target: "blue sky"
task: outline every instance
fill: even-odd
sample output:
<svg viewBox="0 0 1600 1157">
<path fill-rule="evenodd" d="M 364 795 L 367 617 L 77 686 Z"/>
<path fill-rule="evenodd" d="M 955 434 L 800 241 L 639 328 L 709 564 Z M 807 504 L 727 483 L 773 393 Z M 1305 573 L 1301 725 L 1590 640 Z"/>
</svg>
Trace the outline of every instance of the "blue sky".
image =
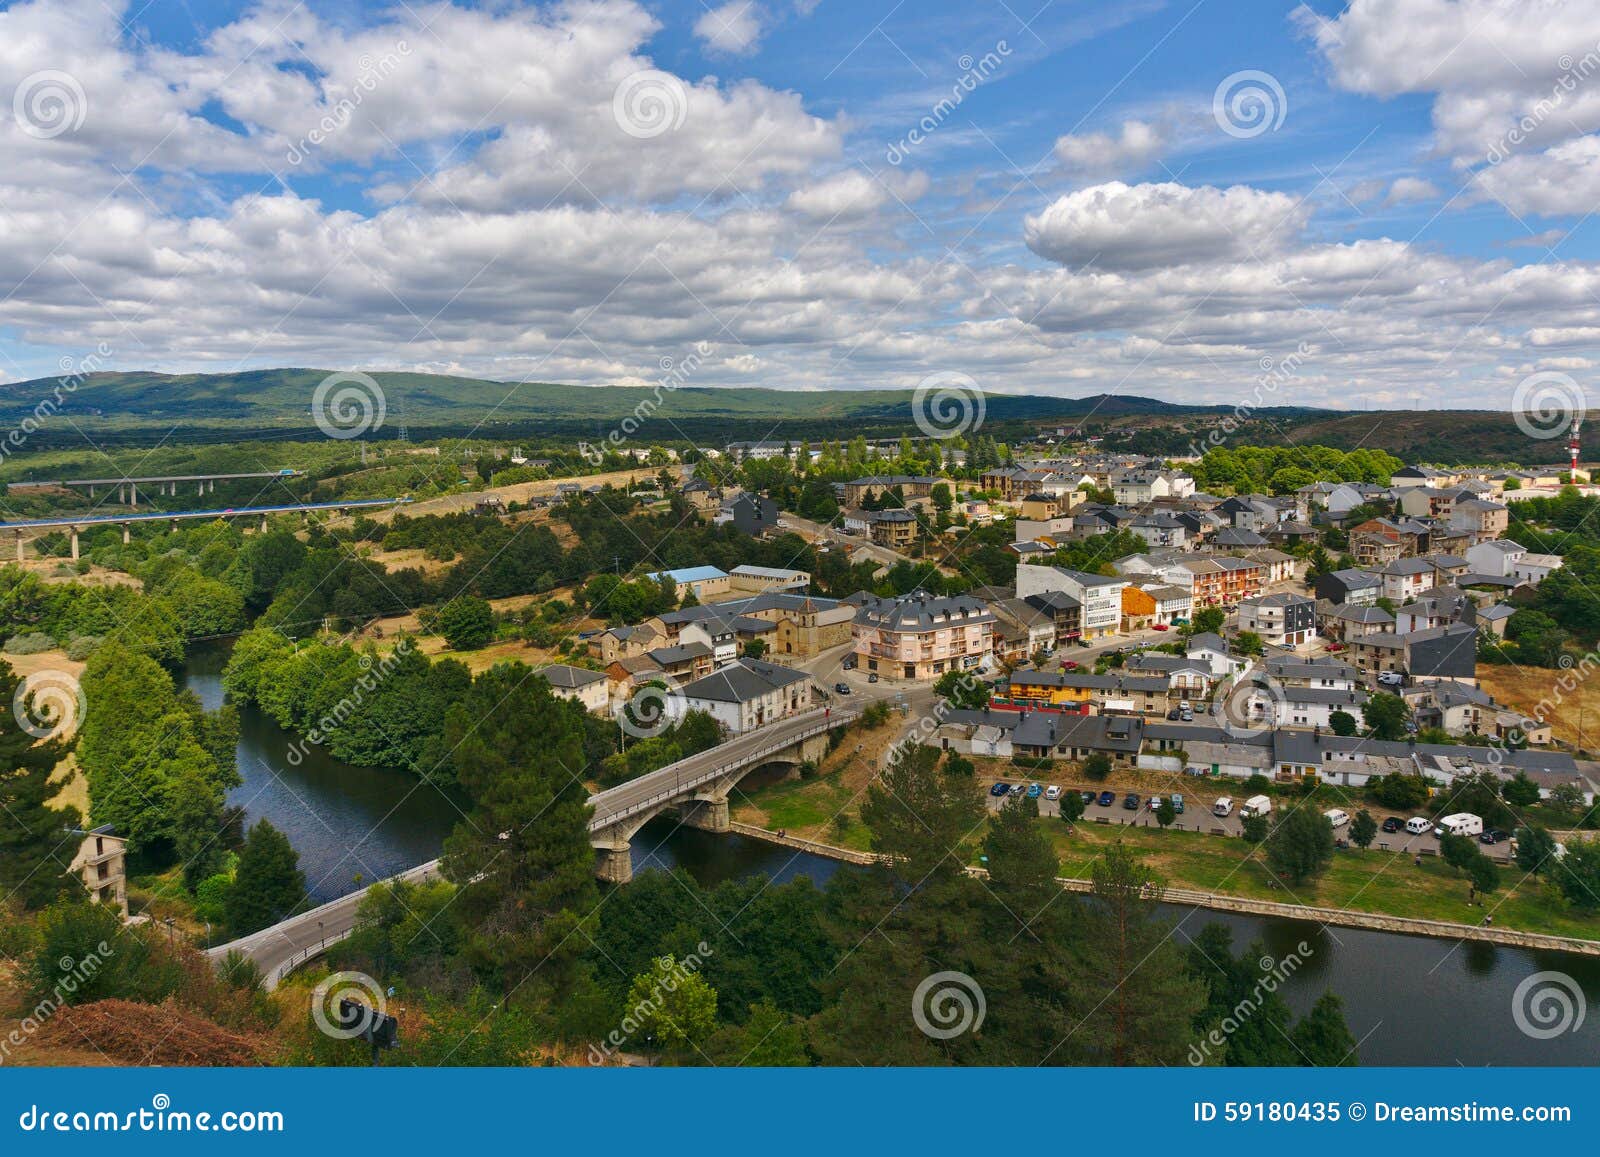
<svg viewBox="0 0 1600 1157">
<path fill-rule="evenodd" d="M 1315 405 L 1512 405 L 1530 374 L 1589 376 L 1600 331 L 1600 282 L 1592 208 L 1600 198 L 1600 8 L 1562 0 L 1358 0 L 1354 4 L 885 0 L 577 1 L 548 5 L 38 1 L 0 9 L 0 246 L 0 377 L 14 381 L 85 363 L 93 368 L 215 370 L 279 365 L 421 369 L 515 379 L 638 384 L 697 350 L 696 384 L 788 388 L 912 386 L 932 373 L 960 373 L 990 392 L 1137 393 L 1183 401 L 1246 398 L 1270 365 L 1296 364 L 1274 401 Z M 665 110 L 661 123 L 629 123 L 628 91 Z M 1264 103 L 1217 106 L 1218 89 L 1259 93 Z M 1269 126 L 1229 120 L 1264 108 Z"/>
</svg>

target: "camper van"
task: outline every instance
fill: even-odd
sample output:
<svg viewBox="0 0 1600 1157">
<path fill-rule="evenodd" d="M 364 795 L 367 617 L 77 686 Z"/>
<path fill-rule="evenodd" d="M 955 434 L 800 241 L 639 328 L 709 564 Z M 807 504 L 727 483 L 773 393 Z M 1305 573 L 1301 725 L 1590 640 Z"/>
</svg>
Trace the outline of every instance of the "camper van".
<svg viewBox="0 0 1600 1157">
<path fill-rule="evenodd" d="M 1213 807 L 1213 815 L 1220 817 L 1226 817 L 1232 814 L 1234 805 L 1231 797 L 1221 797 L 1215 803 Z"/>
<path fill-rule="evenodd" d="M 1272 810 L 1272 804 L 1270 798 L 1264 795 L 1258 795 L 1246 800 L 1241 810 L 1241 818 L 1249 818 L 1268 815 Z"/>
<path fill-rule="evenodd" d="M 1335 830 L 1347 825 L 1350 821 L 1349 814 L 1340 808 L 1327 809 L 1323 814 Z"/>
<path fill-rule="evenodd" d="M 1483 822 L 1480 816 L 1469 813 L 1454 813 L 1440 818 L 1432 831 L 1437 838 L 1447 834 L 1463 836 L 1476 836 L 1483 832 Z"/>
</svg>

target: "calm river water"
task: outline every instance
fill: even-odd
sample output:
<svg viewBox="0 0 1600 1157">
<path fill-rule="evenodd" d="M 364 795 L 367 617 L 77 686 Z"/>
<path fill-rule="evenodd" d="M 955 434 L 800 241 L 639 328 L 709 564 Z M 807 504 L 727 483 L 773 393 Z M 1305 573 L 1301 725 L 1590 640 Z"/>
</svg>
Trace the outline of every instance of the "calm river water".
<svg viewBox="0 0 1600 1157">
<path fill-rule="evenodd" d="M 1281 989 L 1296 1012 L 1303 1012 L 1326 989 L 1339 993 L 1366 1065 L 1600 1065 L 1600 958 L 1547 953 L 1266 919 L 1172 907 L 1180 939 L 1215 921 L 1233 928 L 1236 950 L 1260 940 L 1264 954 L 1283 961 L 1304 942 L 1303 964 Z M 242 709 L 238 765 L 244 781 L 229 800 L 244 807 L 250 822 L 263 816 L 285 832 L 297 850 L 314 898 L 324 900 L 436 857 L 463 803 L 401 770 L 351 767 L 313 750 L 296 766 L 287 757 L 293 738 L 252 708 Z M 705 885 L 762 872 L 780 881 L 804 874 L 822 883 L 843 865 L 738 836 L 714 836 L 664 821 L 647 826 L 634 842 L 635 871 L 679 866 Z M 1547 1040 L 1532 1039 L 1517 1028 L 1511 1012 L 1519 984 L 1540 972 L 1562 972 L 1583 990 L 1589 1009 L 1581 1028 Z M 186 683 L 209 708 L 221 702 L 222 651 L 205 651 L 190 657 Z"/>
</svg>

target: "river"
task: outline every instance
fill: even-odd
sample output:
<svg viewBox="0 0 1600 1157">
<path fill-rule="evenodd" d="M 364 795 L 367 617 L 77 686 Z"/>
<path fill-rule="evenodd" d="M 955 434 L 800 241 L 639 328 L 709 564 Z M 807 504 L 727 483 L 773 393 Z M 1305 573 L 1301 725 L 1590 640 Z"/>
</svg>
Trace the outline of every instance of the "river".
<svg viewBox="0 0 1600 1157">
<path fill-rule="evenodd" d="M 1600 958 L 1524 950 L 1229 914 L 1173 906 L 1176 936 L 1185 939 L 1211 921 L 1232 927 L 1236 951 L 1257 940 L 1274 962 L 1299 962 L 1279 989 L 1297 1013 L 1303 1013 L 1327 989 L 1340 994 L 1365 1065 L 1600 1065 Z M 296 765 L 286 758 L 294 739 L 253 708 L 242 708 L 238 763 L 243 782 L 228 800 L 244 807 L 249 823 L 264 817 L 283 830 L 297 850 L 314 899 L 321 901 L 436 857 L 463 803 L 398 769 L 357 768 L 329 758 L 314 748 Z M 781 881 L 806 874 L 821 884 L 844 865 L 737 835 L 718 836 L 660 821 L 647 825 L 633 843 L 635 871 L 680 867 L 704 885 L 760 873 Z M 1540 972 L 1560 972 L 1581 988 L 1590 1010 L 1579 1029 L 1538 1040 L 1519 1030 L 1511 1012 L 1519 983 Z M 201 651 L 190 657 L 185 682 L 209 708 L 221 703 L 221 651 Z"/>
</svg>

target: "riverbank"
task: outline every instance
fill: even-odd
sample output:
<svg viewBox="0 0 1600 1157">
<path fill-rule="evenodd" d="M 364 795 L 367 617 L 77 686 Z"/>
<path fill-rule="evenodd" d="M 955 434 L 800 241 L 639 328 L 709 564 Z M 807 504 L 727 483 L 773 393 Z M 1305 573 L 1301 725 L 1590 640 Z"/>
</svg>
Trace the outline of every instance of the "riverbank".
<svg viewBox="0 0 1600 1157">
<path fill-rule="evenodd" d="M 1390 914 L 1350 908 L 1272 900 L 1224 892 L 1178 886 L 1164 889 L 1162 899 L 1168 903 L 1260 917 L 1313 921 L 1319 924 L 1547 951 L 1560 951 L 1600 957 L 1600 940 L 1507 927 L 1503 920 L 1496 926 Z M 731 829 L 742 836 L 851 864 L 871 864 L 878 859 L 870 853 L 762 829 L 754 825 L 735 822 Z M 1085 894 L 1093 888 L 1087 876 L 1069 875 L 1056 877 L 1063 890 Z M 1142 829 L 1128 829 L 1118 835 L 1136 843 Z M 1163 840 L 1183 839 L 1186 833 L 1156 833 Z M 1482 912 L 1499 911 L 1495 897 L 1491 897 Z M 987 875 L 984 869 L 973 866 L 967 870 L 976 875 Z M 1355 853 L 1366 857 L 1383 854 Z"/>
</svg>

